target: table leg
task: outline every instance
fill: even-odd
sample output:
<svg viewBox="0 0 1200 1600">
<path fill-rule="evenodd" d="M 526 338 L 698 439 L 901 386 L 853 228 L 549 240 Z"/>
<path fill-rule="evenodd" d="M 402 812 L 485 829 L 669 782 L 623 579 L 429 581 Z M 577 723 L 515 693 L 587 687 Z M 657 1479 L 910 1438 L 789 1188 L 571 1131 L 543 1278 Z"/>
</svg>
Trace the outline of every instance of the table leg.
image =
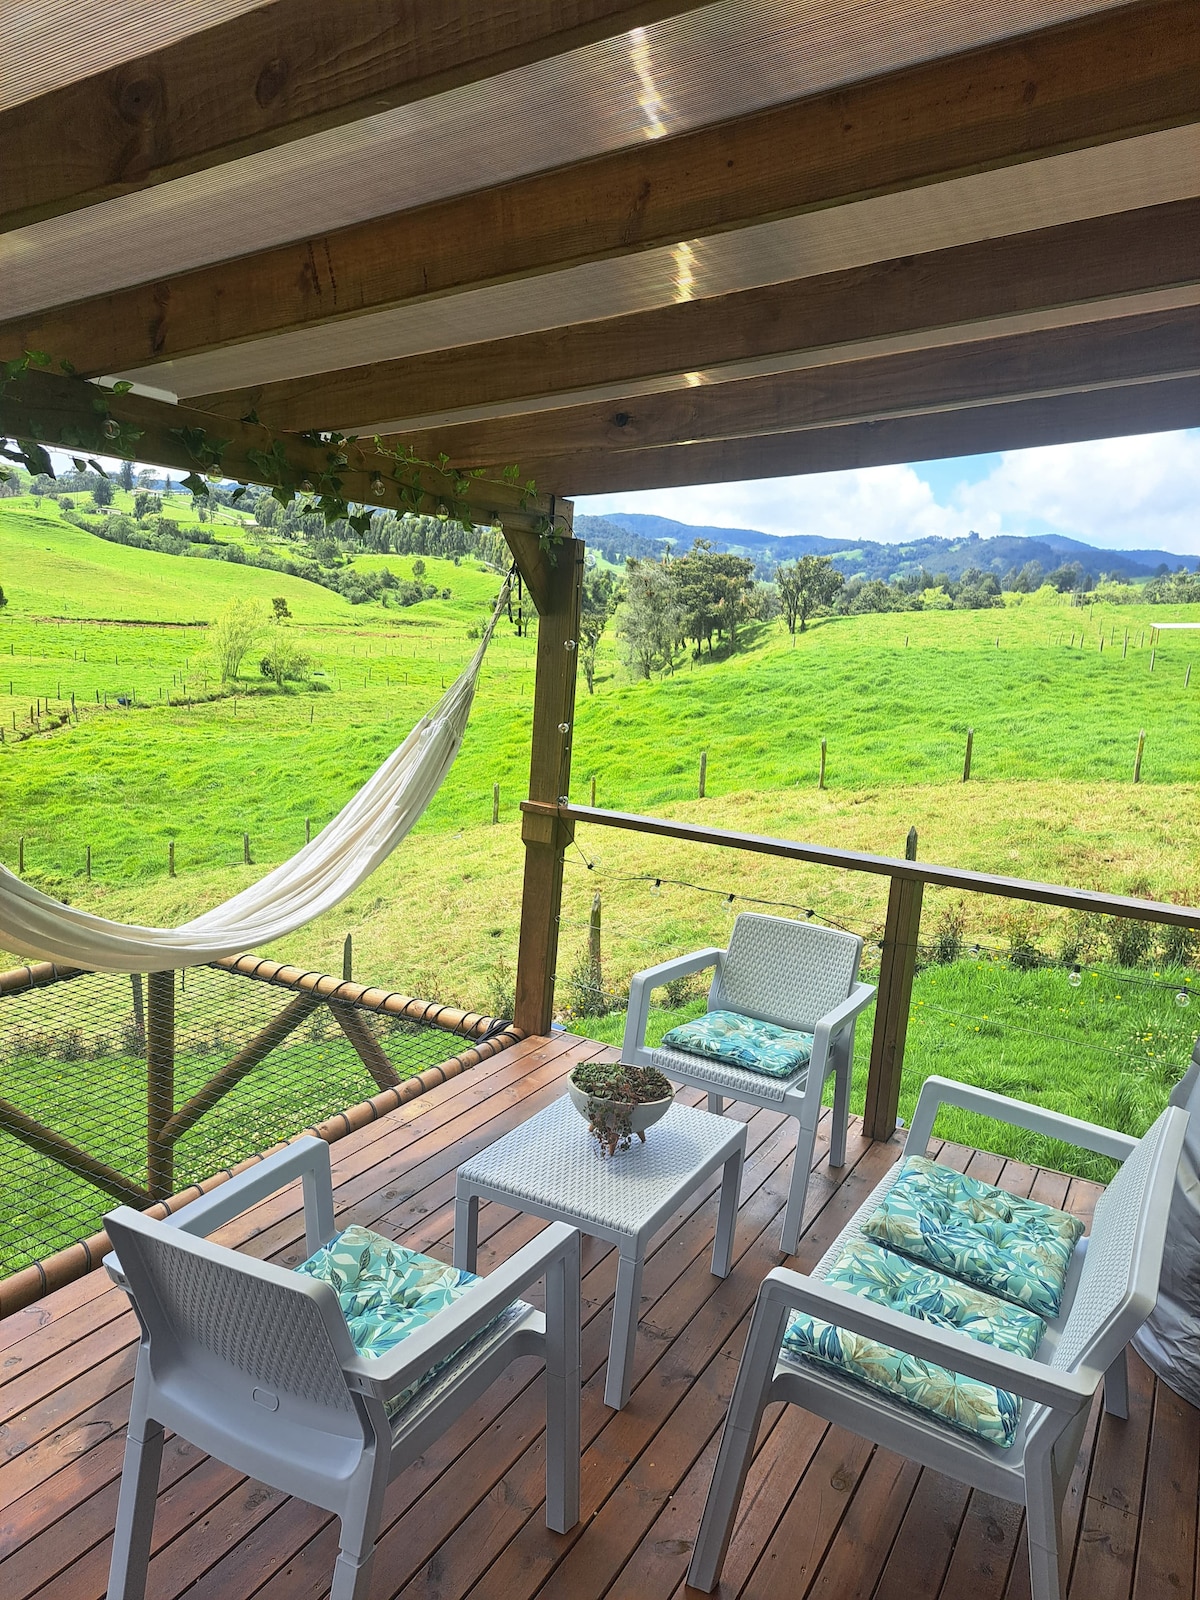
<svg viewBox="0 0 1200 1600">
<path fill-rule="evenodd" d="M 707 1103 L 709 1112 L 716 1115 L 723 1115 L 724 1099 L 720 1093 L 708 1092 Z"/>
<path fill-rule="evenodd" d="M 633 1242 L 630 1246 L 622 1245 L 619 1260 L 609 1357 L 604 1398 L 607 1405 L 620 1410 L 627 1403 L 631 1389 L 633 1361 L 639 1312 L 643 1264 L 640 1244 Z"/>
<path fill-rule="evenodd" d="M 744 1159 L 744 1147 L 740 1146 L 729 1156 L 724 1166 L 721 1192 L 712 1259 L 712 1273 L 724 1279 L 731 1269 L 733 1244 Z"/>
<path fill-rule="evenodd" d="M 452 1264 L 457 1268 L 473 1272 L 476 1270 L 478 1241 L 478 1218 L 479 1198 L 477 1194 L 459 1189 L 456 1193 Z"/>
</svg>

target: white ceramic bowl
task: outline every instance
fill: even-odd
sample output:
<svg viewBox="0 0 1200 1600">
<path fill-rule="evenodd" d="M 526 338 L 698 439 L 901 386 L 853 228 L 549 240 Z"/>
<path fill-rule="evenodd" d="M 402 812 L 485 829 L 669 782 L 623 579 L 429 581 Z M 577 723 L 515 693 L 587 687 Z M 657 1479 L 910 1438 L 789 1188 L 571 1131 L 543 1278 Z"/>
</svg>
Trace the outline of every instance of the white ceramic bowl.
<svg viewBox="0 0 1200 1600">
<path fill-rule="evenodd" d="M 641 1135 L 665 1114 L 673 1102 L 674 1093 L 673 1089 L 671 1094 L 659 1100 L 637 1104 L 629 1107 L 631 1114 L 632 1134 Z M 603 1097 L 592 1096 L 577 1086 L 572 1079 L 568 1078 L 568 1091 L 573 1104 L 586 1121 L 589 1116 L 589 1106 L 592 1100 L 602 1105 L 614 1104 L 624 1107 L 629 1103 L 611 1101 Z"/>
</svg>

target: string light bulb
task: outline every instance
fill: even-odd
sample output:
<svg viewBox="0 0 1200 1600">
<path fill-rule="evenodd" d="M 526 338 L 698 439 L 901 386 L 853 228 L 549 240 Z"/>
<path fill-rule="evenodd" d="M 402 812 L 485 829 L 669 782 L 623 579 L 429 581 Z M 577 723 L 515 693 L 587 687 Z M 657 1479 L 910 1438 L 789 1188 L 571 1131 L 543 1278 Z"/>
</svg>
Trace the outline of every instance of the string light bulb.
<svg viewBox="0 0 1200 1600">
<path fill-rule="evenodd" d="M 385 487 L 384 480 L 379 474 L 375 474 L 372 478 L 370 484 L 370 491 L 374 496 L 379 497 L 384 493 Z"/>
<path fill-rule="evenodd" d="M 1077 988 L 1081 985 L 1082 979 L 1081 973 L 1078 967 L 1073 967 L 1068 975 L 1067 981 L 1072 987 Z"/>
<path fill-rule="evenodd" d="M 1182 1007 L 1187 1007 L 1190 1003 L 1190 995 L 1184 990 L 1178 990 L 1175 995 L 1175 1000 L 1178 1005 Z"/>
</svg>

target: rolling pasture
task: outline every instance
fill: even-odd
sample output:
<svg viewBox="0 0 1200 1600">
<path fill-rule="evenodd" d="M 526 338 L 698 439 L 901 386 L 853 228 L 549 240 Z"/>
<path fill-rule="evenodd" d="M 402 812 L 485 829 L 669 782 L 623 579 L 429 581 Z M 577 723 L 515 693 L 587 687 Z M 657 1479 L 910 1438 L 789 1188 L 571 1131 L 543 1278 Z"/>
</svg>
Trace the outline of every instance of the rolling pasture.
<svg viewBox="0 0 1200 1600">
<path fill-rule="evenodd" d="M 598 803 L 898 855 L 915 824 L 922 856 L 968 867 L 1193 902 L 1200 898 L 1200 824 L 1194 798 L 1200 747 L 1200 673 L 1184 684 L 1200 635 L 1166 634 L 1151 658 L 1151 623 L 1200 617 L 1140 604 L 1088 608 L 1035 596 L 993 611 L 886 614 L 823 620 L 793 642 L 779 622 L 755 626 L 747 649 L 729 660 L 678 661 L 673 676 L 630 683 L 610 632 L 601 649 L 595 696 L 579 687 L 571 796 L 586 804 L 594 776 Z M 222 899 L 289 854 L 336 812 L 465 663 L 498 588 L 498 575 L 473 562 L 426 561 L 426 577 L 451 595 L 402 609 L 350 602 L 313 584 L 239 564 L 159 555 L 104 543 L 24 499 L 0 501 L 0 723 L 23 732 L 39 700 L 56 712 L 75 693 L 78 722 L 0 746 L 0 857 L 15 870 L 23 837 L 26 876 L 51 892 L 120 919 L 174 923 Z M 1140 983 L 1126 982 L 1108 929 L 1083 929 L 1080 959 L 1105 999 L 1088 1031 L 1060 1021 L 1079 1001 L 1061 968 L 1021 972 L 1008 957 L 1027 945 L 1058 959 L 1081 932 L 1055 913 L 929 893 L 922 937 L 960 928 L 959 960 L 918 975 L 905 1092 L 934 1069 L 1073 1104 L 1083 1113 L 1140 1124 L 1184 1062 L 1200 1011 L 1175 1001 L 1190 977 L 1171 951 L 1146 945 Z M 345 932 L 354 933 L 355 975 L 487 1010 L 502 1009 L 511 989 L 522 877 L 518 803 L 526 782 L 535 642 L 502 624 L 488 658 L 461 757 L 412 839 L 346 904 L 265 954 L 337 971 Z M 864 934 L 870 960 L 883 922 L 884 881 L 583 827 L 567 861 L 558 998 L 575 1029 L 614 1030 L 617 1017 L 580 1017 L 587 994 L 571 979 L 583 956 L 593 892 L 603 897 L 603 1004 L 617 1006 L 630 972 L 670 953 L 721 939 L 731 913 L 757 902 L 800 909 Z M 233 594 L 288 600 L 293 638 L 319 665 L 313 680 L 277 693 L 249 654 L 238 683 L 220 690 L 201 628 Z M 411 556 L 355 558 L 409 577 Z M 975 730 L 971 782 L 961 783 L 966 730 Z M 1139 730 L 1147 733 L 1140 785 L 1130 781 Z M 816 788 L 820 739 L 828 740 L 827 788 Z M 697 799 L 697 762 L 707 751 L 707 798 Z M 1164 1042 L 1154 1064 L 1145 1051 L 1147 1032 Z M 491 826 L 494 783 L 500 784 L 500 825 Z M 179 876 L 166 876 L 170 840 Z"/>
</svg>

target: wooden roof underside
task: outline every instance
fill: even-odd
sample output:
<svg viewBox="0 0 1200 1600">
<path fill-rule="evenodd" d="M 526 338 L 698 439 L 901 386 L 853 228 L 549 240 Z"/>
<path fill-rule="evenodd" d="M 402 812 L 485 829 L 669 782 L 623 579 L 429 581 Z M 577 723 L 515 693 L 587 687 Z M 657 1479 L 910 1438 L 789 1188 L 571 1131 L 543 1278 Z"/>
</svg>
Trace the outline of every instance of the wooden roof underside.
<svg viewBox="0 0 1200 1600">
<path fill-rule="evenodd" d="M 122 377 L 228 420 L 253 413 L 274 430 L 330 429 L 395 436 L 464 467 L 518 463 L 543 491 L 569 495 L 807 472 L 1200 425 L 1200 10 L 1192 0 L 999 0 L 968 8 L 956 0 L 460 0 L 188 1 L 169 8 L 111 0 L 104 30 L 63 30 L 68 0 L 49 0 L 24 19 L 20 53 L 38 72 L 0 77 L 0 359 L 38 348 L 92 376 Z"/>
</svg>

